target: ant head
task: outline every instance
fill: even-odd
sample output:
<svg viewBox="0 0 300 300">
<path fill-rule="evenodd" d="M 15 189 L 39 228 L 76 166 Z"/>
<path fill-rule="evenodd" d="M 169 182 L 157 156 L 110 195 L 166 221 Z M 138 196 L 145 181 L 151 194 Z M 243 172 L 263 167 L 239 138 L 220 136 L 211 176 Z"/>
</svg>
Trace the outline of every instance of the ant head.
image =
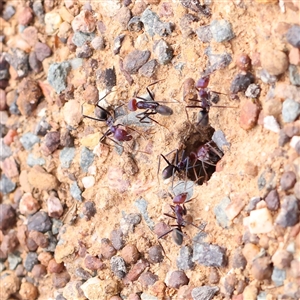
<svg viewBox="0 0 300 300">
<path fill-rule="evenodd" d="M 207 87 L 209 83 L 210 78 L 208 74 L 207 76 L 205 76 L 201 78 L 197 81 L 195 85 L 196 89 L 200 89 L 207 88 Z"/>
<path fill-rule="evenodd" d="M 107 111 L 102 108 L 98 106 L 97 107 L 96 105 L 95 110 L 94 112 L 96 117 L 101 121 L 107 121 L 109 117 L 109 115 Z"/>
<path fill-rule="evenodd" d="M 173 203 L 176 204 L 183 204 L 186 200 L 188 196 L 188 193 L 186 192 L 179 194 L 173 198 Z"/>
<path fill-rule="evenodd" d="M 136 98 L 131 99 L 128 103 L 128 109 L 131 111 L 136 111 L 137 109 L 137 102 Z"/>
</svg>

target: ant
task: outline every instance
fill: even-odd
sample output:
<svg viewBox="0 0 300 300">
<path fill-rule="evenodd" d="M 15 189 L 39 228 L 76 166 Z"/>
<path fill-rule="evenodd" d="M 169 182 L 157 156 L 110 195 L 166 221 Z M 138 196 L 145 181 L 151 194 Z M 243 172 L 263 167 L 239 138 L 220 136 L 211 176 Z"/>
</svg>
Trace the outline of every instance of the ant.
<svg viewBox="0 0 300 300">
<path fill-rule="evenodd" d="M 203 182 L 207 182 L 208 176 L 205 165 L 204 164 L 208 165 L 213 166 L 215 167 L 217 162 L 222 158 L 222 154 L 217 151 L 211 144 L 211 142 L 208 142 L 203 145 L 200 146 L 195 152 L 191 152 L 189 156 L 190 160 L 194 162 L 193 167 L 194 172 L 195 176 L 195 182 L 196 182 L 203 177 L 197 176 L 195 168 L 198 166 L 196 165 L 197 161 L 201 161 L 202 168 L 205 175 L 205 181 Z"/>
<path fill-rule="evenodd" d="M 122 124 L 113 125 L 116 120 L 115 117 L 115 110 L 112 112 L 114 112 L 114 116 L 107 110 L 99 105 L 98 103 L 95 108 L 98 108 L 97 114 L 95 111 L 95 114 L 99 116 L 97 118 L 85 115 L 83 115 L 84 117 L 97 121 L 106 122 L 106 124 L 109 128 L 103 135 L 100 139 L 100 142 L 103 142 L 108 135 L 113 135 L 113 136 L 115 140 L 111 139 L 113 141 L 118 144 L 116 141 L 120 142 L 132 140 L 132 136 L 124 129 L 118 127 L 123 126 Z M 98 101 L 100 101 L 105 98 L 108 94 L 107 94 Z M 122 106 L 122 105 L 118 107 L 118 108 Z"/>
<path fill-rule="evenodd" d="M 214 93 L 218 95 L 227 95 L 222 93 L 213 91 L 208 91 L 207 89 L 210 79 L 210 75 L 206 75 L 202 77 L 195 83 L 195 87 L 198 92 L 198 93 L 200 100 L 194 99 L 189 99 L 196 102 L 200 102 L 200 105 L 189 105 L 185 107 L 188 108 L 201 108 L 196 125 L 196 126 L 201 125 L 205 127 L 209 125 L 209 111 L 211 107 L 233 108 L 235 108 L 236 107 L 224 106 L 212 106 L 211 99 L 213 95 L 212 93 Z M 186 114 L 188 119 L 189 119 L 188 114 L 186 109 Z"/>
<path fill-rule="evenodd" d="M 149 85 L 148 85 L 146 89 L 151 99 L 150 101 L 142 97 L 137 96 L 129 101 L 128 105 L 128 109 L 131 111 L 135 111 L 138 109 L 144 109 L 145 111 L 136 115 L 137 118 L 139 119 L 140 123 L 149 123 L 149 121 L 144 120 L 147 118 L 151 120 L 160 125 L 157 121 L 150 117 L 151 115 L 160 114 L 165 116 L 169 116 L 173 114 L 173 110 L 167 106 L 165 105 L 160 104 L 161 102 L 154 101 L 154 98 L 152 94 L 149 89 L 149 87 L 157 83 L 162 80 L 158 80 Z M 137 99 L 141 100 L 143 101 L 137 101 Z"/>
<path fill-rule="evenodd" d="M 174 197 L 170 194 L 169 194 L 171 198 L 173 198 L 173 204 L 176 204 L 174 205 L 170 205 L 170 206 L 174 213 L 174 215 L 172 215 L 165 213 L 163 214 L 173 219 L 175 219 L 177 224 L 173 225 L 170 226 L 175 228 L 173 228 L 159 236 L 158 239 L 159 239 L 165 236 L 171 232 L 172 232 L 172 236 L 175 243 L 180 246 L 183 242 L 183 236 L 182 227 L 185 227 L 187 223 L 199 229 L 197 226 L 192 223 L 185 220 L 184 221 L 184 216 L 186 216 L 187 212 L 187 210 L 184 204 L 189 202 L 193 200 L 191 199 L 187 200 L 188 194 L 189 193 L 185 192 L 179 194 Z"/>
</svg>

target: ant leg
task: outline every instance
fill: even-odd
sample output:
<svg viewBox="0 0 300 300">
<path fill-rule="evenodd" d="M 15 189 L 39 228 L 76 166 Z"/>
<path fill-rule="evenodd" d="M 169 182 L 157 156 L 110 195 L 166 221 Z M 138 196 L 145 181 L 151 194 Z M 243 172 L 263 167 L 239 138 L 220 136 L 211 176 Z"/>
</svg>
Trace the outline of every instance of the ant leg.
<svg viewBox="0 0 300 300">
<path fill-rule="evenodd" d="M 164 233 L 157 238 L 160 239 L 167 235 L 168 234 L 174 230 L 172 229 L 170 229 L 170 230 Z"/>
<path fill-rule="evenodd" d="M 103 121 L 103 120 L 93 117 L 87 115 L 83 115 L 83 117 L 97 121 Z"/>
<path fill-rule="evenodd" d="M 178 219 L 177 218 L 169 214 L 165 213 L 164 214 L 164 215 L 174 219 Z M 173 211 L 174 211 L 174 208 L 170 205 Z"/>
<path fill-rule="evenodd" d="M 161 81 L 166 80 L 164 79 L 160 79 L 162 80 L 158 80 L 148 85 L 146 88 L 147 91 L 152 100 L 154 101 L 154 98 L 149 88 L 149 87 L 154 85 Z"/>
</svg>

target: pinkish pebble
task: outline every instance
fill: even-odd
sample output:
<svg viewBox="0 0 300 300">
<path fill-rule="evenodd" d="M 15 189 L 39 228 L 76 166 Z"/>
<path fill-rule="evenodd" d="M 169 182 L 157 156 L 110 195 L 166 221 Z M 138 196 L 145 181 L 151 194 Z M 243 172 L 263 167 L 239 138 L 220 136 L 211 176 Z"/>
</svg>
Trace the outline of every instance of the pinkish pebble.
<svg viewBox="0 0 300 300">
<path fill-rule="evenodd" d="M 42 62 L 44 59 L 50 56 L 51 56 L 52 52 L 51 48 L 46 44 L 39 42 L 37 42 L 35 46 L 35 51 L 37 59 Z"/>
<path fill-rule="evenodd" d="M 19 209 L 21 214 L 25 215 L 29 215 L 33 214 L 39 210 L 40 208 L 39 201 L 32 197 L 31 193 L 25 193 L 22 197 L 19 204 Z"/>
<path fill-rule="evenodd" d="M 247 101 L 247 102 L 242 105 L 240 115 L 240 124 L 241 128 L 246 129 L 244 130 L 249 130 L 253 128 L 256 125 L 258 117 L 260 110 L 258 106 L 250 100 Z"/>
<path fill-rule="evenodd" d="M 47 201 L 48 211 L 48 215 L 51 217 L 55 218 L 59 218 L 63 213 L 63 207 L 59 199 L 53 195 L 50 195 L 50 196 Z"/>
<path fill-rule="evenodd" d="M 17 131 L 12 129 L 9 129 L 8 133 L 5 136 L 3 140 L 5 144 L 9 146 L 14 140 L 14 137 L 17 136 Z"/>
<path fill-rule="evenodd" d="M 2 166 L 1 165 L 2 170 L 7 177 L 11 178 L 15 177 L 19 175 L 18 167 L 15 160 L 12 156 L 10 156 L 3 161 Z"/>
<path fill-rule="evenodd" d="M 2 89 L 0 89 L 0 111 L 2 111 L 6 110 L 7 106 L 6 103 L 6 94 L 4 90 Z"/>
<path fill-rule="evenodd" d="M 96 21 L 94 17 L 92 12 L 86 10 L 82 10 L 79 15 L 76 16 L 72 22 L 72 25 L 71 23 L 74 32 L 79 31 L 83 32 L 84 33 L 92 33 L 95 29 L 96 25 Z"/>
<path fill-rule="evenodd" d="M 32 21 L 34 16 L 33 17 L 33 12 L 31 8 L 29 7 L 25 7 L 20 11 L 18 19 L 19 23 L 19 24 L 23 25 L 27 25 Z"/>
</svg>

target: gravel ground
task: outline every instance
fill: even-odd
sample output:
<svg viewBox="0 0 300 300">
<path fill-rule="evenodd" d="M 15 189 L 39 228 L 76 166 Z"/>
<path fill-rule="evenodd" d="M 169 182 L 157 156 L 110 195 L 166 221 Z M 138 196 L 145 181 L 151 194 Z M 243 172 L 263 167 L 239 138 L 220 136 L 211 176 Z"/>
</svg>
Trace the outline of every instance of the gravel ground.
<svg viewBox="0 0 300 300">
<path fill-rule="evenodd" d="M 38 0 L 26 1 L 1 1 L 0 106 L 1 149 L 0 154 L 0 299 L 68 299 L 148 300 L 165 299 L 200 300 L 219 299 L 250 300 L 300 299 L 300 18 L 299 1 L 269 0 L 212 2 L 147 0 L 135 1 Z"/>
</svg>

